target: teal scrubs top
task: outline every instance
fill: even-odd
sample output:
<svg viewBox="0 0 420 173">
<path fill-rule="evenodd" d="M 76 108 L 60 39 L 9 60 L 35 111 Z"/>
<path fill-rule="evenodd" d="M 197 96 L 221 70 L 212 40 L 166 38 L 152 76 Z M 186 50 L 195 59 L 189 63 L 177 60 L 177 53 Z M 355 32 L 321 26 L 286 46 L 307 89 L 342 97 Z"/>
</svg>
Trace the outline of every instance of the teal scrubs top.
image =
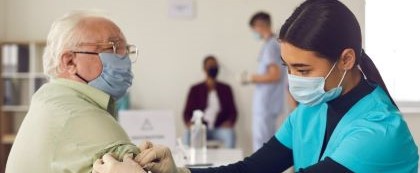
<svg viewBox="0 0 420 173">
<path fill-rule="evenodd" d="M 378 86 L 372 92 L 361 99 L 348 111 L 337 125 L 331 136 L 325 151 L 321 157 L 320 155 L 326 128 L 327 113 L 328 105 L 325 103 L 311 107 L 300 104 L 291 114 L 276 133 L 275 136 L 278 141 L 293 151 L 294 164 L 295 170 L 313 165 L 324 159 L 328 157 L 351 170 L 358 173 L 371 173 L 375 172 L 388 173 L 409 173 L 418 172 L 418 161 L 419 163 L 418 149 L 408 128 L 407 125 L 398 109 L 394 106 L 384 90 Z"/>
</svg>

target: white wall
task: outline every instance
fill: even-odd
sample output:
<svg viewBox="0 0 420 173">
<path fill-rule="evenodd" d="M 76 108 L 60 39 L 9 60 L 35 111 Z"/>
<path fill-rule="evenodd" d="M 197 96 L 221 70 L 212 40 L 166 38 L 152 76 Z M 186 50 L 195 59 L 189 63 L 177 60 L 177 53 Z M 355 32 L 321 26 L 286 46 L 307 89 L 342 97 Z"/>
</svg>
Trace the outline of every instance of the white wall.
<svg viewBox="0 0 420 173">
<path fill-rule="evenodd" d="M 5 17 L 6 11 L 5 12 L 6 6 L 6 0 L 0 0 L 0 41 L 2 41 L 5 37 L 5 32 L 6 26 L 5 28 L 5 23 L 6 15 Z"/>
<path fill-rule="evenodd" d="M 127 0 L 123 1 L 101 0 L 74 0 L 70 1 L 64 0 L 5 0 L 7 21 L 5 28 L 7 40 L 44 40 L 51 24 L 54 19 L 73 9 L 102 9 L 108 11 L 123 30 L 131 43 L 137 44 L 140 49 L 140 59 L 134 66 L 135 79 L 132 91 L 132 104 L 134 108 L 151 109 L 169 109 L 175 111 L 178 122 L 178 135 L 183 131 L 181 116 L 188 89 L 190 85 L 202 79 L 201 63 L 204 56 L 210 53 L 215 54 L 222 64 L 221 79 L 231 84 L 233 88 L 239 112 L 239 120 L 237 127 L 239 146 L 245 149 L 248 155 L 251 150 L 251 104 L 253 88 L 240 86 L 237 77 L 243 70 L 254 71 L 257 61 L 256 57 L 262 43 L 254 41 L 248 26 L 248 21 L 252 14 L 260 10 L 271 12 L 276 32 L 280 28 L 281 24 L 302 0 L 195 0 L 196 6 L 196 17 L 192 20 L 174 20 L 167 17 L 168 0 Z M 364 28 L 364 0 L 345 0 L 344 2 L 351 8 Z"/>
<path fill-rule="evenodd" d="M 405 120 L 407 121 L 408 127 L 409 127 L 411 132 L 418 147 L 420 147 L 420 125 L 419 127 L 420 121 L 420 113 L 416 113 L 415 115 L 414 113 L 412 114 L 405 115 Z M 420 151 L 419 152 L 420 154 Z"/>
</svg>

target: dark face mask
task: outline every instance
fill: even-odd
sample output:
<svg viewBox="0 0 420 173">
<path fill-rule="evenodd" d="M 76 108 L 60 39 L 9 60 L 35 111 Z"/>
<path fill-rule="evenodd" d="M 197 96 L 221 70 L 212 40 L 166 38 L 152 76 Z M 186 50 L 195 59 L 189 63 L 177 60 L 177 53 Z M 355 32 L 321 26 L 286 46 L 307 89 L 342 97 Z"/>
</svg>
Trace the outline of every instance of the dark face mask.
<svg viewBox="0 0 420 173">
<path fill-rule="evenodd" d="M 218 69 L 219 71 L 218 67 L 210 67 L 207 71 L 208 76 L 214 79 L 216 78 L 218 74 Z"/>
</svg>

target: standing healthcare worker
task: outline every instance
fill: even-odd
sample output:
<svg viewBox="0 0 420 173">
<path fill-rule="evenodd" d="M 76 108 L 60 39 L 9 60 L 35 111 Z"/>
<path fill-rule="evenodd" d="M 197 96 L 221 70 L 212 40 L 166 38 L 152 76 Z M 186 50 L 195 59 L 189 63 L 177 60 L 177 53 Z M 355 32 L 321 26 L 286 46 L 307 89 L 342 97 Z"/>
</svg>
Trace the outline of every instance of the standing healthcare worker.
<svg viewBox="0 0 420 173">
<path fill-rule="evenodd" d="M 170 173 L 277 173 L 285 170 L 293 165 L 296 172 L 313 173 L 323 173 L 327 172 L 342 173 L 346 172 L 369 173 L 418 173 L 418 149 L 400 112 L 390 96 L 384 83 L 372 60 L 366 55 L 361 46 L 362 40 L 360 27 L 355 17 L 347 7 L 337 0 L 308 0 L 298 7 L 285 23 L 281 29 L 279 37 L 281 41 L 282 57 L 289 70 L 289 82 L 291 94 L 300 103 L 283 124 L 274 136 L 258 151 L 242 161 L 226 166 L 203 169 L 176 168 L 170 152 L 166 147 L 148 145 L 141 146 L 141 153 L 134 159 L 141 165 L 153 172 Z M 108 159 L 102 163 L 98 161 L 95 165 L 96 169 L 119 167 L 115 170 L 135 169 L 134 164 L 128 164 L 124 162 L 112 163 L 113 159 Z M 107 169 L 103 169 L 98 173 L 109 173 Z"/>
<path fill-rule="evenodd" d="M 271 24 L 271 20 L 269 14 L 262 12 L 257 12 L 251 19 L 249 23 L 257 39 L 264 40 L 264 44 L 260 52 L 258 59 L 258 69 L 257 74 L 250 75 L 244 74 L 242 81 L 243 84 L 252 83 L 256 85 L 255 88 L 253 100 L 253 148 L 255 152 L 268 140 L 275 134 L 277 128 L 277 120 L 281 114 L 285 113 L 286 96 L 287 74 L 286 68 L 282 65 L 283 63 L 280 56 L 280 49 L 276 38 L 272 31 Z"/>
</svg>

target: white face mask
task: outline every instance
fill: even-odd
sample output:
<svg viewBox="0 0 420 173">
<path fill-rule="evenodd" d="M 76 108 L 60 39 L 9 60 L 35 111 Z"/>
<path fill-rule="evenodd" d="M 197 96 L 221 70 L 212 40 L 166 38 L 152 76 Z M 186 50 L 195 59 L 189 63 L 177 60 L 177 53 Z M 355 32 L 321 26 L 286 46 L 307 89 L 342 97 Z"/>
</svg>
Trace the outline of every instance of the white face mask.
<svg viewBox="0 0 420 173">
<path fill-rule="evenodd" d="M 335 68 L 336 64 L 335 62 L 333 66 L 330 70 L 326 77 L 302 77 L 289 74 L 288 76 L 289 84 L 289 88 L 290 92 L 294 99 L 300 103 L 310 106 L 316 105 L 330 101 L 338 97 L 342 92 L 342 87 L 341 85 L 346 74 L 347 70 L 346 69 L 338 85 L 334 88 L 328 91 L 324 90 L 326 80 L 330 75 L 332 71 Z"/>
</svg>

